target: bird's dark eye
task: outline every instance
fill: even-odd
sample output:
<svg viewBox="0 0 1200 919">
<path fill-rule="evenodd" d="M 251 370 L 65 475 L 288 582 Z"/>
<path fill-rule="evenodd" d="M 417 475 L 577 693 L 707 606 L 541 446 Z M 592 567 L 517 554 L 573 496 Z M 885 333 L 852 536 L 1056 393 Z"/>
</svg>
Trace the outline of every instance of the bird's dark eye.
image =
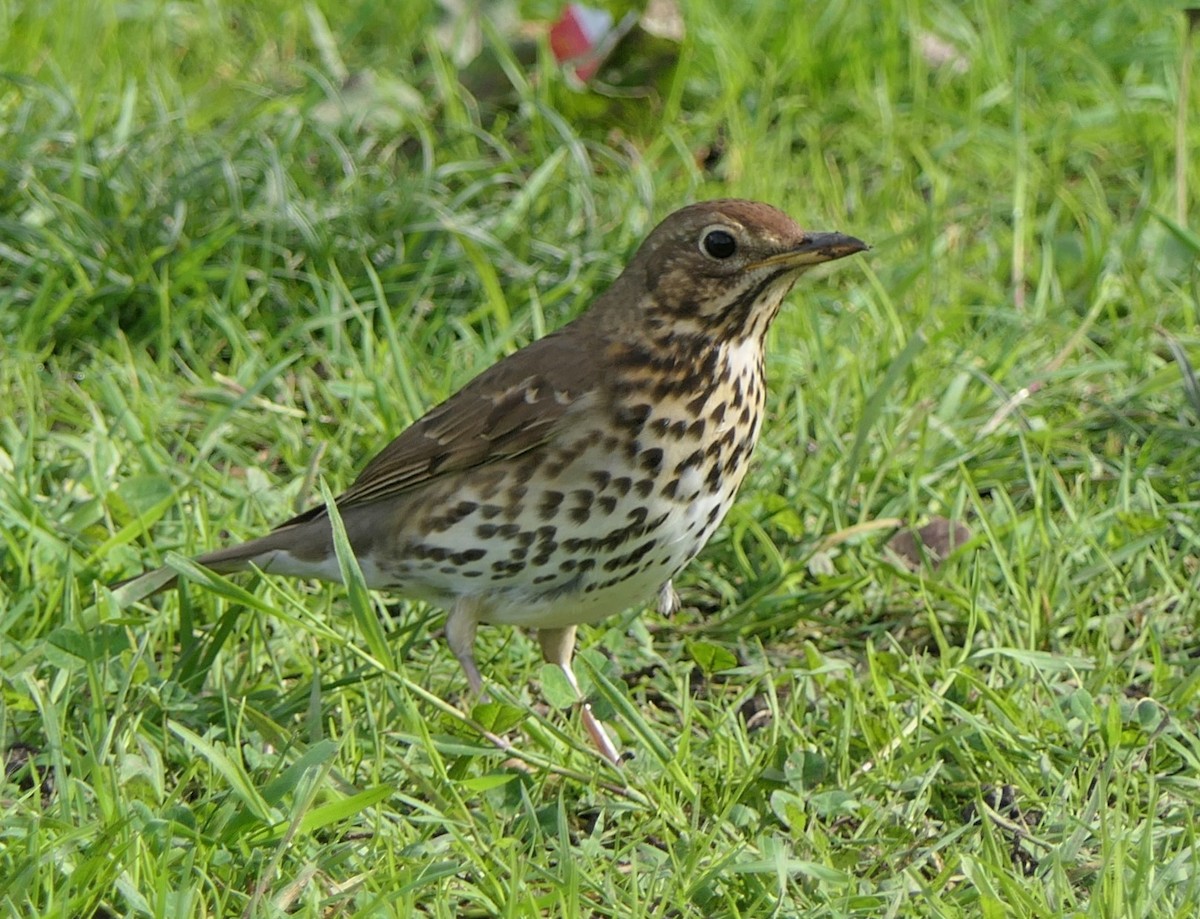
<svg viewBox="0 0 1200 919">
<path fill-rule="evenodd" d="M 737 244 L 733 235 L 728 231 L 721 229 L 713 229 L 706 232 L 701 238 L 701 249 L 709 257 L 720 260 L 728 259 L 734 255 L 737 249 Z"/>
</svg>

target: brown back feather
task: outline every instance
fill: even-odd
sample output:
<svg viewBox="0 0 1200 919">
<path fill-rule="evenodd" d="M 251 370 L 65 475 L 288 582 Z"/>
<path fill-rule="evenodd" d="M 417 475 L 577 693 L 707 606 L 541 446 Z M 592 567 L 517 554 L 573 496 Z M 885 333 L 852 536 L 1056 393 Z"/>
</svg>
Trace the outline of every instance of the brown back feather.
<svg viewBox="0 0 1200 919">
<path fill-rule="evenodd" d="M 369 462 L 349 488 L 336 499 L 340 511 L 393 498 L 440 477 L 515 457 L 548 441 L 564 419 L 579 405 L 580 398 L 594 389 L 601 378 L 598 348 L 589 346 L 588 336 L 564 335 L 564 328 L 523 348 L 481 373 L 470 383 L 408 427 Z M 276 529 L 281 529 L 318 519 L 327 513 L 323 505 L 294 516 Z"/>
</svg>

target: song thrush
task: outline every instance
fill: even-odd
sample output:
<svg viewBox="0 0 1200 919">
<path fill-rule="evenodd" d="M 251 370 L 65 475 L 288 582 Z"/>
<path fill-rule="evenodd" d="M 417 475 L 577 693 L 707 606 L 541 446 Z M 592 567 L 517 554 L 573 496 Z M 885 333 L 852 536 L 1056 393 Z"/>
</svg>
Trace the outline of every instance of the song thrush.
<svg viewBox="0 0 1200 919">
<path fill-rule="evenodd" d="M 783 300 L 805 268 L 865 250 L 864 242 L 838 233 L 806 233 L 781 210 L 743 200 L 716 200 L 682 208 L 655 228 L 614 283 L 578 319 L 500 361 L 410 426 L 371 461 L 336 503 L 367 585 L 423 600 L 447 609 L 446 637 L 474 692 L 483 688 L 472 650 L 478 623 L 503 623 L 536 629 L 545 660 L 559 667 L 578 692 L 571 662 L 577 626 L 622 612 L 660 591 L 660 604 L 673 602 L 672 578 L 704 547 L 733 501 L 762 426 L 764 401 L 763 339 Z M 197 562 L 221 574 L 254 568 L 269 573 L 340 581 L 327 511 L 319 506 L 295 517 L 263 537 L 198 557 Z M 171 585 L 173 574 L 161 568 L 124 583 L 118 596 L 127 603 Z M 619 755 L 586 704 L 581 715 L 599 750 L 614 763 Z"/>
</svg>

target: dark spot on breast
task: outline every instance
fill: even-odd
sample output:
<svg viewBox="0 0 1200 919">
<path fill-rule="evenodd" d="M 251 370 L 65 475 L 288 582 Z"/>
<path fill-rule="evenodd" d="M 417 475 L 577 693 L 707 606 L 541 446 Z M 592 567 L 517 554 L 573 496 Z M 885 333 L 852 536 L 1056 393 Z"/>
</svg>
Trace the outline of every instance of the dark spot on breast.
<svg viewBox="0 0 1200 919">
<path fill-rule="evenodd" d="M 575 461 L 587 451 L 592 445 L 592 435 L 579 438 L 567 448 L 561 451 L 561 457 L 565 464 L 569 464 Z"/>
<path fill-rule="evenodd" d="M 492 504 L 485 504 L 480 508 L 479 512 L 483 519 L 490 520 L 500 515 L 503 511 L 503 506 Z"/>
<path fill-rule="evenodd" d="M 539 516 L 543 520 L 549 520 L 555 516 L 564 498 L 564 494 L 560 491 L 550 490 L 543 493 L 538 509 Z"/>
<path fill-rule="evenodd" d="M 449 550 L 444 547 L 425 544 L 417 544 L 409 548 L 409 554 L 415 558 L 428 560 L 434 562 L 443 562 L 450 554 Z"/>
<path fill-rule="evenodd" d="M 590 473 L 590 477 L 595 484 L 598 490 L 603 491 L 612 479 L 611 473 L 604 471 L 594 471 Z"/>
<path fill-rule="evenodd" d="M 594 492 L 587 489 L 577 489 L 570 493 L 576 505 L 570 509 L 569 515 L 572 521 L 579 524 L 586 522 L 590 516 L 590 509 L 595 498 Z"/>
<path fill-rule="evenodd" d="M 718 426 L 723 422 L 726 412 L 726 405 L 724 402 L 720 402 L 714 407 L 709 416 L 714 425 Z"/>
<path fill-rule="evenodd" d="M 475 530 L 476 536 L 481 539 L 491 539 L 495 534 L 498 527 L 494 524 L 479 524 Z"/>
<path fill-rule="evenodd" d="M 674 471 L 676 475 L 681 475 L 691 467 L 696 466 L 700 466 L 704 458 L 704 451 L 697 449 L 677 465 Z"/>
<path fill-rule="evenodd" d="M 626 496 L 632 488 L 632 479 L 627 476 L 621 476 L 612 480 L 612 487 L 617 492 L 620 497 Z"/>
<path fill-rule="evenodd" d="M 617 497 L 610 495 L 605 495 L 597 498 L 597 505 L 605 514 L 611 514 L 615 509 L 617 505 Z"/>
<path fill-rule="evenodd" d="M 488 553 L 483 549 L 476 548 L 461 551 L 453 554 L 449 557 L 451 562 L 457 565 L 461 565 L 482 559 Z"/>
<path fill-rule="evenodd" d="M 661 494 L 665 497 L 669 499 L 675 498 L 678 490 L 679 482 L 679 478 L 672 478 L 661 491 Z"/>
<path fill-rule="evenodd" d="M 702 418 L 694 421 L 688 426 L 687 434 L 690 438 L 698 440 L 702 438 L 704 434 L 706 426 L 705 422 Z"/>
<path fill-rule="evenodd" d="M 649 426 L 649 430 L 654 434 L 660 436 L 664 436 L 671 424 L 670 418 L 656 418 Z"/>
<path fill-rule="evenodd" d="M 629 553 L 629 564 L 633 564 L 647 557 L 649 553 L 654 551 L 654 546 L 659 545 L 659 541 L 651 539 L 646 541 Z"/>
<path fill-rule="evenodd" d="M 642 403 L 633 405 L 623 406 L 617 409 L 614 416 L 614 421 L 617 426 L 627 429 L 635 435 L 640 432 L 652 410 L 649 404 Z"/>
<path fill-rule="evenodd" d="M 639 496 L 643 498 L 647 497 L 653 490 L 655 481 L 653 478 L 646 478 L 637 482 L 634 488 L 635 493 Z"/>
<path fill-rule="evenodd" d="M 473 513 L 479 508 L 476 502 L 464 500 L 447 509 L 443 513 L 432 515 L 427 518 L 427 527 L 430 532 L 443 532 Z"/>
<path fill-rule="evenodd" d="M 720 464 L 714 464 L 710 470 L 706 479 L 706 483 L 710 490 L 716 490 L 720 485 L 722 476 L 722 472 Z"/>
<path fill-rule="evenodd" d="M 675 394 L 680 387 L 680 380 L 677 374 L 671 373 L 660 373 L 651 378 L 651 384 L 647 395 L 656 402 L 662 402 L 669 396 Z"/>
<path fill-rule="evenodd" d="M 513 480 L 516 485 L 524 485 L 531 480 L 543 461 L 543 454 L 537 452 L 533 452 L 519 463 L 512 474 Z"/>
<path fill-rule="evenodd" d="M 657 545 L 657 540 L 652 539 L 643 543 L 632 550 L 622 555 L 613 557 L 604 563 L 603 567 L 604 571 L 615 571 L 626 566 L 635 565 Z"/>
<path fill-rule="evenodd" d="M 475 501 L 459 501 L 451 514 L 456 522 L 471 514 L 477 509 L 478 505 Z"/>
<path fill-rule="evenodd" d="M 745 444 L 739 444 L 725 461 L 723 465 L 723 472 L 728 475 L 734 474 L 732 473 L 741 466 L 743 458 L 748 451 Z"/>
<path fill-rule="evenodd" d="M 650 364 L 653 358 L 653 354 L 647 347 L 639 345 L 625 345 L 610 355 L 615 365 L 623 367 L 637 367 Z"/>
<path fill-rule="evenodd" d="M 647 450 L 642 451 L 639 457 L 639 464 L 642 469 L 652 473 L 656 473 L 660 471 L 662 467 L 664 454 L 662 449 L 656 448 L 652 448 Z"/>
<path fill-rule="evenodd" d="M 550 479 L 558 477 L 564 470 L 578 459 L 592 444 L 593 434 L 586 437 L 581 437 L 572 443 L 557 450 L 545 463 L 541 471 L 543 478 Z"/>
</svg>

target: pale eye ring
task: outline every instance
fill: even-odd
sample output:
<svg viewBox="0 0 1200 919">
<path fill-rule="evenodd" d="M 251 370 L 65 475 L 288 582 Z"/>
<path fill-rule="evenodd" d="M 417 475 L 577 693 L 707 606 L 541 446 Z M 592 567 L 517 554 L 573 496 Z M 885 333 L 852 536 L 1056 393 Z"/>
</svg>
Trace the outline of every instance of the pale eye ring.
<svg viewBox="0 0 1200 919">
<path fill-rule="evenodd" d="M 730 229 L 724 226 L 718 225 L 706 228 L 702 233 L 699 242 L 701 252 L 706 256 L 715 260 L 725 260 L 731 258 L 737 251 L 738 247 L 736 237 Z"/>
</svg>

